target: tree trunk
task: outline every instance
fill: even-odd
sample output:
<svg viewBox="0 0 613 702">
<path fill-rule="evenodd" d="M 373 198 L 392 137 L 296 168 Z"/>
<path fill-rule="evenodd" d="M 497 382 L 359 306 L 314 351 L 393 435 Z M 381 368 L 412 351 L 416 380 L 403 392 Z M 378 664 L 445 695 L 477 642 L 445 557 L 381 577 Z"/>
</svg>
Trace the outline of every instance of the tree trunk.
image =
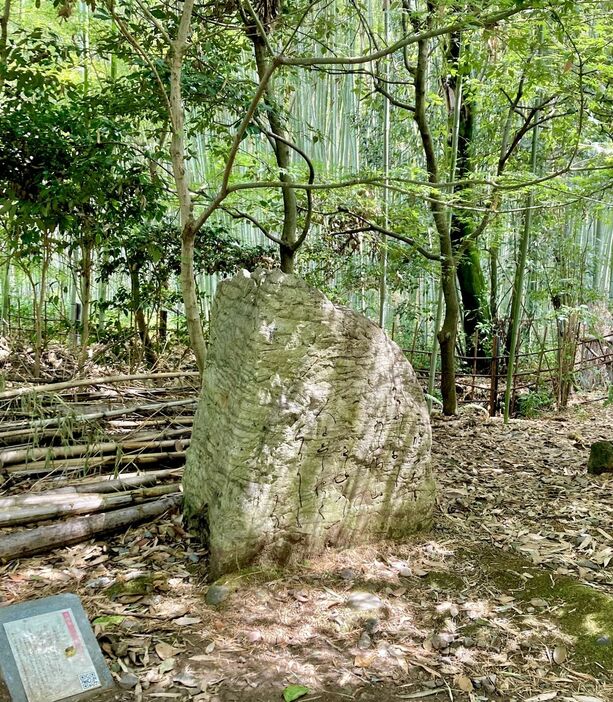
<svg viewBox="0 0 613 702">
<path fill-rule="evenodd" d="M 10 258 L 6 261 L 3 273 L 2 305 L 2 333 L 7 336 L 10 334 L 10 308 L 11 304 L 10 289 L 10 284 L 11 278 L 10 274 L 11 270 L 11 263 Z"/>
<path fill-rule="evenodd" d="M 486 337 L 483 330 L 479 335 L 478 349 L 474 348 L 475 332 L 484 326 L 487 320 L 486 293 L 486 285 L 481 265 L 479 248 L 473 237 L 475 233 L 475 223 L 472 216 L 453 211 L 451 217 L 451 236 L 457 267 L 457 276 L 462 300 L 464 336 L 467 356 L 485 356 L 484 341 Z M 456 174 L 458 180 L 467 180 L 474 175 L 474 168 L 471 157 L 471 153 L 475 127 L 475 111 L 474 98 L 469 89 L 464 88 L 459 114 L 459 125 L 457 145 L 457 165 Z M 448 62 L 454 70 L 448 78 L 446 84 L 449 96 L 448 107 L 450 111 L 457 100 L 459 83 L 461 40 L 461 33 L 455 33 L 450 36 L 448 55 Z M 454 188 L 457 193 L 462 188 Z"/>
<path fill-rule="evenodd" d="M 200 314 L 194 268 L 195 233 L 192 224 L 188 223 L 184 226 L 182 234 L 181 261 L 181 268 L 180 277 L 184 303 L 186 322 L 192 349 L 195 355 L 198 368 L 202 374 L 206 360 L 206 344 Z"/>
<path fill-rule="evenodd" d="M 35 337 L 35 354 L 34 377 L 39 379 L 41 370 L 41 359 L 44 345 L 43 328 L 48 269 L 50 264 L 49 239 L 48 233 L 45 232 L 41 243 L 42 251 L 42 262 L 38 295 L 34 289 L 34 303 L 33 307 L 34 315 Z"/>
<path fill-rule="evenodd" d="M 287 143 L 287 133 L 279 115 L 272 80 L 268 82 L 264 97 L 264 102 L 267 108 L 267 114 L 271 132 L 275 138 L 275 155 L 278 168 L 280 181 L 289 184 L 293 183 L 290 173 L 291 163 L 291 157 L 290 148 Z M 284 212 L 280 251 L 281 270 L 285 273 L 292 273 L 294 268 L 295 246 L 297 239 L 297 226 L 298 212 L 296 192 L 293 188 L 282 188 L 282 195 Z M 261 37 L 251 33 L 249 37 L 253 44 L 258 75 L 261 81 L 269 70 L 269 65 L 266 53 L 266 47 Z"/>
<path fill-rule="evenodd" d="M 10 16 L 11 4 L 11 0 L 4 0 L 3 14 L 0 17 L 0 92 L 3 88 L 5 79 L 5 72 L 7 56 L 8 32 L 8 27 Z"/>
<path fill-rule="evenodd" d="M 505 424 L 509 422 L 511 407 L 511 399 L 513 392 L 516 355 L 518 351 L 522 309 L 523 305 L 523 283 L 531 232 L 534 198 L 534 194 L 531 190 L 527 197 L 523 228 L 520 241 L 519 256 L 516 267 L 514 280 L 511 310 L 511 321 L 508 364 L 505 394 L 504 419 Z M 534 127 L 532 132 L 531 153 L 531 172 L 536 174 L 538 137 L 538 128 Z"/>
<path fill-rule="evenodd" d="M 130 279 L 131 287 L 132 307 L 134 311 L 137 330 L 142 347 L 145 359 L 149 366 L 154 366 L 157 361 L 157 357 L 154 351 L 146 319 L 143 308 L 140 292 L 140 280 L 139 269 L 137 265 L 131 263 L 130 268 Z"/>
<path fill-rule="evenodd" d="M 79 372 L 82 373 L 86 362 L 89 342 L 90 322 L 91 287 L 92 279 L 93 257 L 93 248 L 94 242 L 87 238 L 81 245 L 82 254 L 81 259 L 81 291 L 82 313 L 82 327 L 81 348 L 79 358 Z"/>
<path fill-rule="evenodd" d="M 157 341 L 160 349 L 167 340 L 168 328 L 168 312 L 164 307 L 165 294 L 168 289 L 169 282 L 167 277 L 160 282 L 157 298 L 158 314 L 157 337 Z"/>
<path fill-rule="evenodd" d="M 186 49 L 194 4 L 194 0 L 185 0 L 176 38 L 171 47 L 169 63 L 170 75 L 170 87 L 169 104 L 172 135 L 170 149 L 173 173 L 179 204 L 181 227 L 181 266 L 180 277 L 185 309 L 186 322 L 191 344 L 200 373 L 204 370 L 206 359 L 206 342 L 200 316 L 194 268 L 194 256 L 195 238 L 197 233 L 193 213 L 193 203 L 186 172 L 186 165 L 184 137 L 184 112 L 181 86 L 183 57 Z"/>
<path fill-rule="evenodd" d="M 444 321 L 438 336 L 441 353 L 441 391 L 443 399 L 443 412 L 446 416 L 455 414 L 457 406 L 455 379 L 455 345 L 460 311 L 456 288 L 456 268 L 449 222 L 444 206 L 439 199 L 439 191 L 432 190 L 430 205 L 439 240 L 439 247 L 441 258 L 441 283 L 445 305 Z M 429 182 L 438 185 L 439 181 L 437 162 L 434 145 L 426 114 L 427 90 L 427 69 L 429 40 L 419 40 L 418 45 L 418 58 L 414 76 L 415 90 L 415 119 L 423 146 Z"/>
</svg>

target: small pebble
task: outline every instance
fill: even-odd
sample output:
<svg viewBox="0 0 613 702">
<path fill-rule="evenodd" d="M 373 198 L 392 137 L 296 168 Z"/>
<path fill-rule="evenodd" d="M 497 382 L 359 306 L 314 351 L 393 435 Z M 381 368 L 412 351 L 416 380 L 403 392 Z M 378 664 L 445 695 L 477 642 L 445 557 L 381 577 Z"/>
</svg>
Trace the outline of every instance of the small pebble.
<svg viewBox="0 0 613 702">
<path fill-rule="evenodd" d="M 577 565 L 585 568 L 598 571 L 600 569 L 598 565 L 592 561 L 587 559 L 580 559 L 577 561 Z"/>
<path fill-rule="evenodd" d="M 432 638 L 432 644 L 433 648 L 437 650 L 441 650 L 446 648 L 455 641 L 456 637 L 454 634 L 444 632 L 435 634 Z"/>
<path fill-rule="evenodd" d="M 128 690 L 135 688 L 139 681 L 138 677 L 133 673 L 126 673 L 119 679 L 118 684 L 120 688 Z"/>
<path fill-rule="evenodd" d="M 371 635 L 376 634 L 380 628 L 380 624 L 379 620 L 375 617 L 370 617 L 364 621 L 364 630 Z"/>
<path fill-rule="evenodd" d="M 199 683 L 194 676 L 188 673 L 184 672 L 173 677 L 173 681 L 182 685 L 189 688 L 199 688 L 200 687 Z"/>
<path fill-rule="evenodd" d="M 211 585 L 208 590 L 205 598 L 206 604 L 213 606 L 219 605 L 227 599 L 230 593 L 229 588 L 225 586 Z"/>
<path fill-rule="evenodd" d="M 360 610 L 369 610 L 380 609 L 383 605 L 382 600 L 377 596 L 371 593 L 363 592 L 356 592 L 351 594 L 347 600 L 346 604 L 353 609 Z"/>
<path fill-rule="evenodd" d="M 98 589 L 110 586 L 114 582 L 114 578 L 106 576 L 100 576 L 102 577 L 95 578 L 89 581 L 84 586 L 89 589 Z"/>
<path fill-rule="evenodd" d="M 358 649 L 365 650 L 371 647 L 372 643 L 372 639 L 368 633 L 369 632 L 363 631 L 358 642 Z"/>
</svg>

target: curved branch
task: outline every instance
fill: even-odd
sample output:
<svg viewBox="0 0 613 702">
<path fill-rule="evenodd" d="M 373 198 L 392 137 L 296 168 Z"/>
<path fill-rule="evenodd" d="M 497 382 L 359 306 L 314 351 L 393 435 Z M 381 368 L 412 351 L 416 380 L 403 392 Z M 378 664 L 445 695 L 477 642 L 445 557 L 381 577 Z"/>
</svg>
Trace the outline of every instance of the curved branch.
<svg viewBox="0 0 613 702">
<path fill-rule="evenodd" d="M 237 219 L 245 219 L 249 221 L 265 235 L 269 239 L 279 246 L 283 242 L 277 237 L 270 233 L 269 230 L 254 217 L 242 211 L 223 206 L 219 208 L 224 211 L 234 218 Z"/>
<path fill-rule="evenodd" d="M 347 214 L 364 223 L 365 227 L 352 230 L 347 230 L 347 233 L 356 233 L 360 231 L 364 231 L 371 230 L 379 233 L 407 244 L 414 248 L 416 251 L 429 260 L 440 262 L 442 257 L 430 251 L 411 238 L 380 226 L 373 222 L 347 209 L 340 208 L 339 211 Z"/>
<path fill-rule="evenodd" d="M 288 139 L 272 133 L 264 129 L 263 132 L 272 139 L 282 142 L 301 156 L 306 163 L 309 171 L 308 185 L 313 185 L 315 178 L 315 170 L 312 161 L 305 151 L 293 142 Z M 312 217 L 312 210 L 313 206 L 311 189 L 306 189 L 307 206 L 305 220 L 300 236 L 296 240 L 290 247 L 294 251 L 298 250 L 305 240 L 309 230 Z"/>
<path fill-rule="evenodd" d="M 533 7 L 536 3 L 529 0 L 519 0 L 513 8 L 488 14 L 478 18 L 474 18 L 467 22 L 455 22 L 442 27 L 429 29 L 406 36 L 394 43 L 380 50 L 361 56 L 299 57 L 293 57 L 279 56 L 278 60 L 280 64 L 291 66 L 308 66 L 342 64 L 347 65 L 369 63 L 385 57 L 405 47 L 431 38 L 465 30 L 470 27 L 475 28 L 487 27 Z"/>
</svg>

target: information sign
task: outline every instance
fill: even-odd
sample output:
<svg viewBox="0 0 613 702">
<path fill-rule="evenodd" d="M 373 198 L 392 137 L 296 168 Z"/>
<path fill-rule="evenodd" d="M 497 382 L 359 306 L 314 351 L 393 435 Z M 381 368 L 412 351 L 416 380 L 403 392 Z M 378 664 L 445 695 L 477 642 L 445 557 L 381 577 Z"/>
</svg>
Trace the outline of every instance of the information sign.
<svg viewBox="0 0 613 702">
<path fill-rule="evenodd" d="M 3 679 L 12 702 L 53 702 L 80 697 L 112 688 L 113 682 L 85 613 L 78 597 L 74 595 L 61 595 L 0 608 L 0 675 Z"/>
</svg>

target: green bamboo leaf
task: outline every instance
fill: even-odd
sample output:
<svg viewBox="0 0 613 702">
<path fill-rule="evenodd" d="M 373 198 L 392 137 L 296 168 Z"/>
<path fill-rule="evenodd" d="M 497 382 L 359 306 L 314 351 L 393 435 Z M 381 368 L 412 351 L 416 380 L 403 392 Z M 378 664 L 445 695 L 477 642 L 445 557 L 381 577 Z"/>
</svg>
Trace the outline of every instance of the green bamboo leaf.
<svg viewBox="0 0 613 702">
<path fill-rule="evenodd" d="M 283 697 L 285 702 L 293 702 L 298 699 L 304 696 L 309 693 L 309 688 L 301 685 L 289 685 L 284 689 L 283 693 Z"/>
</svg>

